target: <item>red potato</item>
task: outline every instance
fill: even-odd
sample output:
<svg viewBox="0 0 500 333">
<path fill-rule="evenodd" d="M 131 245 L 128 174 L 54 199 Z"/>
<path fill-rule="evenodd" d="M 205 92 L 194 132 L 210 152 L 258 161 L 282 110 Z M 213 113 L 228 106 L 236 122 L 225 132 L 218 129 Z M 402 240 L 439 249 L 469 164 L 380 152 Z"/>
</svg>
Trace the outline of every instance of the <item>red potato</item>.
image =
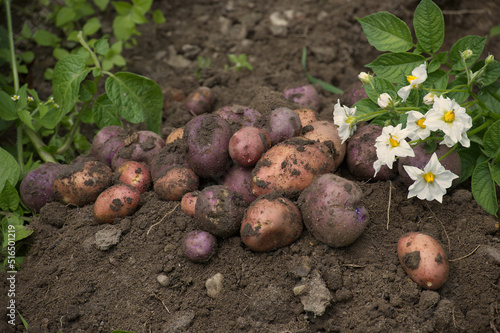
<svg viewBox="0 0 500 333">
<path fill-rule="evenodd" d="M 310 186 L 303 190 L 298 199 L 298 204 L 302 213 L 304 224 L 309 231 L 315 238 L 331 247 L 342 247 L 352 244 L 363 233 L 369 222 L 369 218 L 368 213 L 362 202 L 363 194 L 362 190 L 356 183 L 331 173 L 321 175 L 312 182 Z"/>
<path fill-rule="evenodd" d="M 391 170 L 387 165 L 383 165 L 375 177 L 374 178 L 375 170 L 372 165 L 377 159 L 375 143 L 377 138 L 382 132 L 382 126 L 374 124 L 367 124 L 369 125 L 359 126 L 352 136 L 349 139 L 347 143 L 347 149 L 345 159 L 346 164 L 351 174 L 359 180 L 369 181 L 386 180 L 394 179 L 398 174 L 397 160 Z"/>
<path fill-rule="evenodd" d="M 55 200 L 65 204 L 72 204 L 81 207 L 94 202 L 101 192 L 107 188 L 112 184 L 113 174 L 111 168 L 104 163 L 99 161 L 86 161 L 63 166 L 63 167 L 52 183 L 52 188 Z"/>
<path fill-rule="evenodd" d="M 268 123 L 266 130 L 270 136 L 272 145 L 275 145 L 286 140 L 299 135 L 301 131 L 302 127 L 300 117 L 292 109 L 285 107 L 280 107 L 275 109 L 269 114 Z"/>
<path fill-rule="evenodd" d="M 128 216 L 134 213 L 140 205 L 140 192 L 135 187 L 124 184 L 118 184 L 108 188 L 98 196 L 94 204 L 94 216 L 99 223 L 113 223 L 116 218 Z"/>
<path fill-rule="evenodd" d="M 20 185 L 20 195 L 25 205 L 31 210 L 38 213 L 45 204 L 54 200 L 54 193 L 52 189 L 52 184 L 57 175 L 63 167 L 63 165 L 49 162 L 42 165 L 28 173 L 23 179 Z"/>
<path fill-rule="evenodd" d="M 252 250 L 261 252 L 270 251 L 289 245 L 299 238 L 303 230 L 302 218 L 299 209 L 290 200 L 283 197 L 262 196 L 256 199 L 247 209 L 241 223 L 240 234 L 243 243 Z"/>
<path fill-rule="evenodd" d="M 125 144 L 117 150 L 113 157 L 111 164 L 113 170 L 115 170 L 126 161 L 132 160 L 134 161 L 143 162 L 148 170 L 153 159 L 165 145 L 164 139 L 159 135 L 154 132 L 145 130 L 143 131 L 139 131 L 132 134 L 125 138 Z"/>
<path fill-rule="evenodd" d="M 119 149 L 125 144 L 126 132 L 122 127 L 118 126 L 108 126 L 104 127 L 97 133 L 92 142 L 90 154 L 95 157 L 100 161 L 105 163 L 110 166 L 114 155 L 117 151 Z"/>
<path fill-rule="evenodd" d="M 233 160 L 238 164 L 245 167 L 251 167 L 255 165 L 265 151 L 267 151 L 271 146 L 271 140 L 267 132 L 262 129 L 254 127 L 244 127 L 234 133 L 229 142 L 228 148 L 229 154 Z"/>
<path fill-rule="evenodd" d="M 208 262 L 212 258 L 216 251 L 217 247 L 217 241 L 215 237 L 208 232 L 201 230 L 195 230 L 190 232 L 183 238 L 182 243 L 182 252 L 190 261 L 200 263 Z"/>
<path fill-rule="evenodd" d="M 143 163 L 135 161 L 126 161 L 114 172 L 115 183 L 121 183 L 130 185 L 138 189 L 140 193 L 146 192 L 149 188 L 152 182 L 151 174 L 150 174 L 149 170 L 145 167 Z"/>
<path fill-rule="evenodd" d="M 315 178 L 322 174 L 335 171 L 335 164 L 332 152 L 324 143 L 300 138 L 293 138 L 272 147 L 263 155 L 252 171 L 252 192 L 256 197 L 276 191 L 282 192 L 285 196 L 298 194 L 305 188 L 310 185 Z"/>
<path fill-rule="evenodd" d="M 322 142 L 332 142 L 335 151 L 334 155 L 334 159 L 337 169 L 343 161 L 346 154 L 347 146 L 346 142 L 342 143 L 342 140 L 339 135 L 337 126 L 333 122 L 325 121 L 316 121 L 302 128 L 302 136 L 308 139 L 317 141 Z"/>
<path fill-rule="evenodd" d="M 319 95 L 316 90 L 312 85 L 306 85 L 298 87 L 285 89 L 283 93 L 285 98 L 291 100 L 301 106 L 306 108 L 310 108 L 314 110 L 318 110 L 320 106 L 320 100 Z"/>
<path fill-rule="evenodd" d="M 195 207 L 199 191 L 194 191 L 184 194 L 181 200 L 181 210 L 187 215 L 193 218 L 194 218 L 195 214 Z"/>
<path fill-rule="evenodd" d="M 199 177 L 193 170 L 188 167 L 184 166 L 175 165 L 164 171 L 154 182 L 154 191 L 162 200 L 176 201 L 181 200 L 186 193 L 197 190 L 199 185 Z"/>
<path fill-rule="evenodd" d="M 301 108 L 299 109 L 294 109 L 293 111 L 298 114 L 301 122 L 302 127 L 303 127 L 312 123 L 320 120 L 318 117 L 317 113 L 313 110 L 308 108 Z"/>
<path fill-rule="evenodd" d="M 209 232 L 215 236 L 220 237 L 230 237 L 235 235 L 239 232 L 242 218 L 247 205 L 240 195 L 230 190 L 226 187 L 221 185 L 213 185 L 205 188 L 200 192 L 196 201 L 195 212 L 194 218 L 200 229 Z"/>
<path fill-rule="evenodd" d="M 207 87 L 199 87 L 187 96 L 184 102 L 187 110 L 194 116 L 196 116 L 204 113 L 208 113 L 212 111 L 215 100 L 215 97 L 211 89 Z"/>
<path fill-rule="evenodd" d="M 231 166 L 231 159 L 228 152 L 228 145 L 233 133 L 228 122 L 219 116 L 214 114 L 202 114 L 190 120 L 185 126 L 184 137 L 188 147 L 186 159 L 189 165 L 200 177 L 209 178 L 211 177 L 216 178 L 221 176 Z"/>
<path fill-rule="evenodd" d="M 397 249 L 399 261 L 410 278 L 425 289 L 436 290 L 443 286 L 449 275 L 449 262 L 446 254 L 439 242 L 432 237 L 428 235 L 416 232 L 412 232 L 402 236 L 398 242 Z"/>
</svg>

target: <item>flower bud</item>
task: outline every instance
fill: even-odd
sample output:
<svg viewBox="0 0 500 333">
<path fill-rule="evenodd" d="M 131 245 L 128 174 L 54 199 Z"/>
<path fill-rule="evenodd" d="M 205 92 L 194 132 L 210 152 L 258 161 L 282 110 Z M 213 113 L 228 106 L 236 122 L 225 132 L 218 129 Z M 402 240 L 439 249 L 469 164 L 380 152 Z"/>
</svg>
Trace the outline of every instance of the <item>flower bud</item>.
<svg viewBox="0 0 500 333">
<path fill-rule="evenodd" d="M 471 57 L 473 54 L 472 50 L 468 49 L 462 52 L 461 53 L 461 57 L 465 60 Z"/>
<path fill-rule="evenodd" d="M 485 60 L 485 64 L 488 65 L 493 63 L 495 59 L 494 60 L 494 56 L 490 54 Z"/>
<path fill-rule="evenodd" d="M 423 97 L 423 100 L 424 104 L 428 105 L 432 105 L 434 102 L 434 98 L 437 96 L 433 93 L 431 92 L 427 94 Z"/>
<path fill-rule="evenodd" d="M 358 77 L 361 81 L 364 84 L 368 84 L 373 78 L 373 76 L 365 72 L 360 72 L 362 73 L 359 73 Z"/>
<path fill-rule="evenodd" d="M 380 95 L 380 96 L 377 100 L 378 105 L 383 109 L 385 109 L 390 105 L 392 104 L 392 98 L 388 93 L 384 93 Z"/>
</svg>

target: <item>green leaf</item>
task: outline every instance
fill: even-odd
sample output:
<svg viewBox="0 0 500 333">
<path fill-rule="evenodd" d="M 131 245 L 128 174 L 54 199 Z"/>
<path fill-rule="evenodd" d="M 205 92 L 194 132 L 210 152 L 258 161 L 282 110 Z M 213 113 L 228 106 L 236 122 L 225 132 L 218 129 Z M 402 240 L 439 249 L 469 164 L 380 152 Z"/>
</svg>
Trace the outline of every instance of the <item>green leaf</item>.
<svg viewBox="0 0 500 333">
<path fill-rule="evenodd" d="M 445 24 L 443 15 L 439 7 L 435 3 L 430 0 L 422 0 L 417 7 L 414 14 L 413 23 L 416 37 L 417 37 L 419 44 L 425 52 L 430 53 L 437 52 L 441 46 L 444 40 L 444 30 Z"/>
<path fill-rule="evenodd" d="M 70 22 L 74 21 L 76 16 L 76 13 L 74 9 L 69 7 L 63 7 L 56 13 L 55 23 L 57 27 L 61 27 Z"/>
<path fill-rule="evenodd" d="M 24 23 L 21 31 L 21 35 L 26 39 L 30 39 L 32 36 L 32 31 L 27 24 L 28 23 Z"/>
<path fill-rule="evenodd" d="M 356 111 L 355 116 L 358 116 L 366 114 L 371 113 L 381 108 L 369 98 L 365 98 L 356 102 L 352 107 L 356 107 Z"/>
<path fill-rule="evenodd" d="M 131 15 L 132 21 L 136 24 L 141 24 L 148 23 L 148 21 L 147 19 L 141 11 L 140 9 L 134 6 L 133 8 L 130 17 Z"/>
<path fill-rule="evenodd" d="M 379 77 L 374 77 L 372 81 L 373 83 L 373 87 L 369 84 L 364 85 L 365 90 L 368 96 L 374 103 L 378 103 L 378 97 L 383 93 L 389 93 L 393 98 L 394 101 L 397 94 L 396 90 L 393 84 L 387 80 L 383 78 Z"/>
<path fill-rule="evenodd" d="M 93 17 L 86 22 L 82 29 L 84 35 L 89 36 L 87 35 L 92 35 L 97 32 L 101 28 L 101 24 L 98 17 Z"/>
<path fill-rule="evenodd" d="M 109 44 L 107 39 L 103 38 L 96 41 L 96 43 L 94 45 L 95 52 L 100 55 L 106 55 L 109 50 Z"/>
<path fill-rule="evenodd" d="M 423 84 L 424 87 L 432 88 L 437 89 L 444 89 L 447 87 L 449 79 L 448 74 L 446 71 L 440 69 L 427 74 L 429 75 L 428 76 L 426 80 Z"/>
<path fill-rule="evenodd" d="M 161 24 L 166 22 L 166 19 L 164 15 L 161 10 L 157 9 L 153 12 L 153 21 L 157 24 Z"/>
<path fill-rule="evenodd" d="M 428 74 L 433 72 L 437 70 L 441 67 L 442 63 L 442 62 L 437 59 L 433 59 L 429 64 L 427 67 L 427 70 Z"/>
<path fill-rule="evenodd" d="M 469 96 L 468 92 L 454 91 L 452 92 L 447 93 L 447 97 L 451 99 L 455 99 L 456 102 L 460 104 L 464 102 Z M 447 89 L 451 89 L 455 87 L 457 87 L 461 85 L 467 84 L 467 78 L 462 76 L 463 77 L 459 77 L 452 81 L 448 84 Z M 463 90 L 467 88 L 463 88 L 459 90 Z"/>
<path fill-rule="evenodd" d="M 88 101 L 92 100 L 93 97 L 97 90 L 97 87 L 94 81 L 88 80 L 84 80 L 80 87 L 79 98 L 82 101 Z"/>
<path fill-rule="evenodd" d="M 42 46 L 50 46 L 55 47 L 60 40 L 60 38 L 56 35 L 45 30 L 38 30 L 34 33 L 33 38 L 36 43 Z"/>
<path fill-rule="evenodd" d="M 500 120 L 498 120 L 489 127 L 483 137 L 483 147 L 484 151 L 489 157 L 494 159 L 500 155 Z"/>
<path fill-rule="evenodd" d="M 490 64 L 486 67 L 481 75 L 479 75 L 476 81 L 479 85 L 483 86 L 487 86 L 495 82 L 499 79 L 500 75 L 500 62 L 494 60 L 494 62 Z M 484 66 L 485 62 L 484 60 L 476 63 L 471 69 L 474 72 L 480 69 Z"/>
<path fill-rule="evenodd" d="M 34 52 L 30 51 L 26 51 L 26 52 L 21 53 L 21 57 L 24 62 L 29 64 L 30 63 L 34 60 L 35 56 Z"/>
<path fill-rule="evenodd" d="M 402 74 L 408 75 L 417 67 L 425 62 L 425 58 L 421 55 L 410 53 L 402 52 L 400 53 L 389 53 L 380 55 L 372 62 L 366 65 L 366 67 L 371 68 L 375 74 L 392 82 L 397 82 Z"/>
<path fill-rule="evenodd" d="M 17 184 L 19 178 L 20 172 L 20 167 L 14 157 L 4 149 L 0 148 L 0 190 L 4 190 L 3 189 L 7 181 L 13 184 Z"/>
<path fill-rule="evenodd" d="M 472 142 L 470 147 L 467 149 L 462 149 L 458 150 L 459 155 L 461 160 L 462 169 L 460 177 L 460 183 L 471 177 L 478 162 L 480 155 L 481 157 L 481 152 L 480 148 L 478 144 Z"/>
<path fill-rule="evenodd" d="M 11 181 L 7 181 L 4 186 L 1 192 L 0 193 L 0 208 L 4 211 L 12 211 L 16 210 L 19 204 L 19 195 L 16 189 L 10 182 Z"/>
<path fill-rule="evenodd" d="M 56 108 L 53 104 L 49 105 L 40 105 L 40 113 L 37 115 L 35 115 L 35 121 L 42 126 L 47 129 L 54 129 L 59 123 L 62 117 L 60 108 Z"/>
<path fill-rule="evenodd" d="M 80 88 L 80 84 L 91 70 L 85 65 L 85 60 L 80 56 L 75 54 L 67 57 L 57 62 L 57 63 L 54 69 L 53 78 L 53 86 L 54 98 L 61 108 L 61 114 L 64 115 L 73 108 L 77 100 Z"/>
<path fill-rule="evenodd" d="M 131 16 L 127 15 L 128 16 L 116 16 L 113 22 L 113 31 L 116 38 L 120 41 L 124 41 L 129 39 L 134 34 L 139 34 L 135 28 L 135 24 Z"/>
<path fill-rule="evenodd" d="M 18 119 L 18 116 L 15 103 L 12 99 L 12 96 L 8 95 L 5 91 L 0 91 L 0 119 L 6 120 L 8 121 Z"/>
<path fill-rule="evenodd" d="M 152 5 L 153 1 L 154 0 L 132 0 L 132 4 L 133 3 L 135 8 L 138 8 L 141 12 L 143 14 L 147 13 L 150 9 Z"/>
<path fill-rule="evenodd" d="M 19 119 L 27 126 L 33 130 L 36 131 L 36 130 L 33 125 L 32 118 L 30 112 L 24 109 L 18 111 Z"/>
<path fill-rule="evenodd" d="M 133 123 L 145 122 L 148 130 L 159 133 L 160 129 L 163 104 L 163 97 L 161 88 L 157 83 L 145 77 L 130 73 L 120 72 L 106 79 L 105 88 L 109 98 L 117 109 L 120 116 Z"/>
<path fill-rule="evenodd" d="M 381 51 L 402 52 L 407 51 L 414 46 L 410 30 L 406 23 L 392 14 L 387 12 L 381 12 L 369 15 L 361 19 L 357 19 L 360 23 L 367 38 L 369 43 L 378 50 Z"/>
<path fill-rule="evenodd" d="M 491 166 L 489 162 L 485 161 L 477 165 L 473 173 L 471 181 L 471 185 L 472 193 L 474 198 L 488 213 L 495 216 L 498 210 L 498 205 L 495 186 L 495 183 L 492 177 Z"/>
<path fill-rule="evenodd" d="M 499 92 L 500 86 L 500 82 L 498 81 L 485 87 L 479 91 L 478 96 L 481 101 L 495 114 L 500 115 L 500 96 Z"/>
<path fill-rule="evenodd" d="M 98 10 L 104 11 L 107 7 L 109 3 L 109 0 L 93 0 L 95 5 L 100 9 Z"/>
<path fill-rule="evenodd" d="M 119 15 L 128 15 L 130 12 L 132 8 L 132 4 L 122 1 L 113 1 L 112 4 Z"/>
<path fill-rule="evenodd" d="M 492 165 L 491 169 L 491 173 L 493 181 L 498 185 L 500 186 L 500 165 Z"/>
<path fill-rule="evenodd" d="M 108 97 L 106 93 L 97 98 L 93 105 L 92 112 L 94 120 L 97 126 L 101 128 L 108 126 L 115 125 L 121 126 L 122 122 L 118 116 L 118 112 L 114 105 Z"/>
<path fill-rule="evenodd" d="M 56 60 L 61 60 L 65 58 L 70 55 L 69 51 L 63 48 L 60 48 L 56 47 L 55 49 L 54 47 L 53 54 L 54 58 L 58 59 Z"/>
<path fill-rule="evenodd" d="M 460 71 L 464 69 L 461 60 L 461 53 L 466 50 L 471 50 L 473 54 L 466 61 L 467 68 L 468 67 L 473 64 L 480 56 L 484 48 L 486 41 L 487 37 L 474 36 L 470 35 L 462 38 L 455 43 L 450 50 L 449 55 L 449 59 L 452 64 L 454 64 L 453 69 Z"/>
</svg>

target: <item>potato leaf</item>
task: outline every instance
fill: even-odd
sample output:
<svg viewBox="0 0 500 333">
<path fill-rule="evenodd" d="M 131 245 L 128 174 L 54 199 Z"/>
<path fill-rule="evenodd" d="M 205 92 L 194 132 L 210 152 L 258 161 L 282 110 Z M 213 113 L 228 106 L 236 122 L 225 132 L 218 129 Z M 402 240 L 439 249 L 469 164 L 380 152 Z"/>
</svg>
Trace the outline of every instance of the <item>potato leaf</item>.
<svg viewBox="0 0 500 333">
<path fill-rule="evenodd" d="M 357 19 L 360 23 L 367 38 L 370 44 L 380 51 L 402 52 L 407 51 L 414 46 L 410 30 L 406 23 L 392 14 L 387 12 L 381 12 L 369 15 L 361 19 Z"/>
<path fill-rule="evenodd" d="M 398 53 L 389 53 L 380 55 L 372 62 L 366 65 L 366 67 L 371 68 L 375 74 L 392 82 L 397 82 L 403 72 L 406 75 L 410 74 L 414 69 L 425 62 L 425 58 L 421 55 L 411 53 L 402 52 Z"/>
<path fill-rule="evenodd" d="M 19 165 L 13 156 L 8 152 L 0 147 L 0 191 L 3 189 L 7 181 L 13 184 L 17 184 L 19 177 L 20 173 L 20 169 Z"/>
<path fill-rule="evenodd" d="M 12 99 L 10 95 L 3 91 L 0 91 L 0 119 L 7 120 L 7 121 L 14 120 L 18 118 L 15 102 Z"/>
<path fill-rule="evenodd" d="M 16 189 L 10 182 L 11 181 L 7 181 L 4 186 L 1 192 L 0 193 L 0 208 L 4 211 L 12 211 L 16 210 L 19 204 L 19 195 Z"/>
<path fill-rule="evenodd" d="M 452 64 L 454 64 L 453 69 L 459 71 L 464 69 L 463 65 L 461 61 L 461 53 L 466 50 L 471 50 L 472 54 L 466 61 L 466 65 L 469 66 L 473 64 L 480 56 L 485 46 L 487 37 L 474 36 L 473 35 L 467 36 L 460 39 L 454 44 L 450 50 L 449 55 L 449 59 Z"/>
<path fill-rule="evenodd" d="M 92 109 L 93 118 L 97 126 L 100 128 L 113 125 L 121 126 L 122 123 L 118 116 L 117 110 L 114 105 L 108 97 L 107 94 L 102 94 L 104 95 L 99 96 L 95 102 Z"/>
<path fill-rule="evenodd" d="M 472 193 L 474 198 L 488 213 L 492 215 L 496 215 L 498 210 L 498 205 L 495 186 L 495 183 L 492 176 L 491 166 L 489 162 L 485 161 L 477 165 L 472 175 L 471 181 Z"/>
<path fill-rule="evenodd" d="M 443 43 L 444 39 L 444 28 L 445 24 L 443 15 L 439 7 L 432 0 L 422 0 L 417 7 L 415 11 L 413 23 L 415 31 L 415 34 L 422 49 L 428 53 L 437 52 Z"/>
</svg>

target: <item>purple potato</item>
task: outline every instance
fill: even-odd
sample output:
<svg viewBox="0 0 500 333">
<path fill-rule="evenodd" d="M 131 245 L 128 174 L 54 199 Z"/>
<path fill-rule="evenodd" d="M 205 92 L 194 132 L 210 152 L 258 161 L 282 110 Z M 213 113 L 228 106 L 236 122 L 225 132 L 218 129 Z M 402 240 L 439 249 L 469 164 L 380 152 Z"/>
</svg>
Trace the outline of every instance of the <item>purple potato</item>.
<svg viewBox="0 0 500 333">
<path fill-rule="evenodd" d="M 231 105 L 220 108 L 214 112 L 227 121 L 230 125 L 234 133 L 235 132 L 243 127 L 252 126 L 259 127 L 258 124 L 262 117 L 262 114 L 258 111 L 254 109 L 245 106 L 239 105 Z"/>
<path fill-rule="evenodd" d="M 202 230 L 195 230 L 190 232 L 186 235 L 182 241 L 182 251 L 185 256 L 191 261 L 201 263 L 209 261 L 215 253 L 217 248 L 217 241 L 215 237 L 210 233 Z"/>
<path fill-rule="evenodd" d="M 104 127 L 97 133 L 92 142 L 90 154 L 95 157 L 100 161 L 105 163 L 109 166 L 111 165 L 112 159 L 115 153 L 124 145 L 124 141 L 126 137 L 126 132 L 121 126 L 110 126 Z"/>
<path fill-rule="evenodd" d="M 20 189 L 20 193 L 22 200 L 27 207 L 34 212 L 38 213 L 45 204 L 54 200 L 54 194 L 52 188 L 52 183 L 64 165 L 49 162 L 42 165 L 28 173 L 21 182 Z"/>
<path fill-rule="evenodd" d="M 125 138 L 125 144 L 117 150 L 113 157 L 111 164 L 113 170 L 115 170 L 126 161 L 133 160 L 131 161 L 143 162 L 146 168 L 150 169 L 150 164 L 154 158 L 165 145 L 165 140 L 161 138 L 161 136 L 151 131 L 143 130 L 145 131 L 139 131 L 132 134 Z"/>
<path fill-rule="evenodd" d="M 305 85 L 299 87 L 286 89 L 283 93 L 285 98 L 294 102 L 304 108 L 308 108 L 312 109 L 316 111 L 320 108 L 320 100 L 319 95 L 315 88 L 311 85 Z"/>
<path fill-rule="evenodd" d="M 230 189 L 230 190 L 240 194 L 245 202 L 250 203 L 254 201 L 256 197 L 252 192 L 251 183 L 252 185 L 252 168 L 246 168 L 236 164 L 234 164 L 220 179 L 220 185 L 223 185 Z"/>
<path fill-rule="evenodd" d="M 302 127 L 301 121 L 299 115 L 291 109 L 286 107 L 280 107 L 273 110 L 270 114 L 268 120 L 268 126 L 267 131 L 271 139 L 271 142 L 273 146 L 279 143 L 296 136 L 300 135 Z"/>
<path fill-rule="evenodd" d="M 189 112 L 194 116 L 199 115 L 204 113 L 208 113 L 212 111 L 215 99 L 214 95 L 211 89 L 207 87 L 199 87 L 188 95 L 185 100 L 184 104 Z"/>
</svg>

